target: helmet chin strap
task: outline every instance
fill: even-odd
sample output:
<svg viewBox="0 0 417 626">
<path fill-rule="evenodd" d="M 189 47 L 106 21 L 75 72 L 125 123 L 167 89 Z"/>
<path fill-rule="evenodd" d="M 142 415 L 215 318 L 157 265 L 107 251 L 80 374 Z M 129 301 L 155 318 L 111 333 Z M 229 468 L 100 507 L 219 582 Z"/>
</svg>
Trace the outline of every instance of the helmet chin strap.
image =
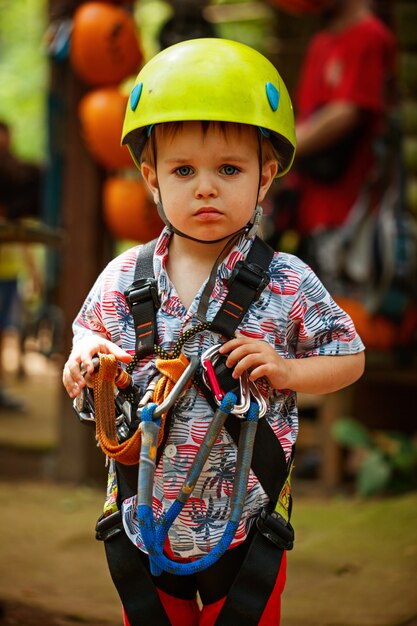
<svg viewBox="0 0 417 626">
<path fill-rule="evenodd" d="M 159 200 L 157 203 L 157 211 L 162 220 L 169 229 L 172 232 L 182 237 L 199 243 L 210 244 L 215 244 L 237 235 L 245 233 L 245 238 L 249 239 L 255 235 L 258 229 L 262 217 L 263 211 L 262 207 L 258 204 L 256 206 L 250 221 L 244 227 L 215 240 L 204 240 L 193 237 L 181 231 L 171 224 L 165 214 L 162 202 Z"/>
</svg>

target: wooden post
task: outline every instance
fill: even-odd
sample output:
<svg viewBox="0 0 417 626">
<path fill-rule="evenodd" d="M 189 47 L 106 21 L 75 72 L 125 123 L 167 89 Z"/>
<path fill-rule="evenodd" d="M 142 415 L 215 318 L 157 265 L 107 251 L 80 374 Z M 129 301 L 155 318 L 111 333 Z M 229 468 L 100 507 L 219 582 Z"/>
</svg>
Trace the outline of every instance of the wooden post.
<svg viewBox="0 0 417 626">
<path fill-rule="evenodd" d="M 354 388 L 355 387 L 351 386 L 330 394 L 323 396 L 317 415 L 318 420 L 319 436 L 322 452 L 319 477 L 322 485 L 330 492 L 334 490 L 341 485 L 343 475 L 342 452 L 340 445 L 336 442 L 332 430 L 337 419 L 352 416 L 352 411 Z"/>
<path fill-rule="evenodd" d="M 104 173 L 91 157 L 85 147 L 81 132 L 78 111 L 79 100 L 89 88 L 81 83 L 73 72 L 69 61 L 50 61 L 50 91 L 62 108 L 61 127 L 55 130 L 59 132 L 63 155 L 63 171 L 61 209 L 61 222 L 65 235 L 60 262 L 58 293 L 59 303 L 64 313 L 65 327 L 64 335 L 65 357 L 70 352 L 72 336 L 71 324 L 99 273 L 110 258 L 110 239 L 102 220 L 101 197 Z M 97 449 L 94 438 L 94 431 L 80 424 L 72 407 L 71 401 L 62 386 L 58 433 L 59 443 L 56 476 L 62 480 L 80 481 L 104 479 L 104 457 Z M 59 19 L 70 16 L 80 2 L 67 2 L 62 4 L 66 14 L 58 16 L 52 13 L 57 4 L 50 0 L 50 19 Z"/>
</svg>

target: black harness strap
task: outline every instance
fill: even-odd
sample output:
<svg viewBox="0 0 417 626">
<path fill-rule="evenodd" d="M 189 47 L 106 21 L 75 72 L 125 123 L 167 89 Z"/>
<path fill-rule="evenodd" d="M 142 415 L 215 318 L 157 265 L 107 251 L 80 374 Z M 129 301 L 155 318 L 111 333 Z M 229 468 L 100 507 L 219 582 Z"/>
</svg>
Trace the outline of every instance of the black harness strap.
<svg viewBox="0 0 417 626">
<path fill-rule="evenodd" d="M 283 550 L 275 548 L 260 532 L 256 531 L 245 559 L 231 588 L 216 622 L 216 626 L 253 626 L 258 625 L 277 579 L 282 561 Z"/>
<path fill-rule="evenodd" d="M 138 548 L 131 542 L 124 531 L 121 519 L 121 511 L 119 517 L 118 528 L 112 532 L 104 541 L 106 556 L 111 576 L 120 597 L 124 609 L 128 618 L 130 626 L 145 626 L 150 625 L 170 626 L 170 621 L 159 598 L 155 585 L 141 558 Z M 124 473 L 120 471 L 121 465 L 117 464 L 116 468 L 119 491 L 119 496 L 123 499 L 135 493 L 135 489 L 131 490 L 131 485 L 126 482 Z M 106 517 L 98 522 L 95 531 L 100 531 L 100 521 L 105 523 Z"/>
<path fill-rule="evenodd" d="M 112 579 L 121 599 L 125 612 L 128 617 L 130 626 L 156 626 L 170 626 L 170 622 L 157 593 L 156 588 L 140 557 L 139 551 L 123 531 L 104 541 L 108 564 Z"/>
<path fill-rule="evenodd" d="M 136 339 L 135 352 L 138 360 L 152 353 L 157 339 L 156 324 L 156 312 L 159 307 L 160 303 L 156 282 L 154 278 L 153 261 L 153 257 L 157 239 L 155 239 L 139 247 L 135 270 L 134 281 L 124 293 L 125 297 L 131 311 L 134 323 Z"/>
<path fill-rule="evenodd" d="M 270 279 L 268 269 L 274 253 L 272 249 L 264 242 L 260 238 L 256 237 L 246 259 L 237 262 L 228 284 L 228 292 L 222 305 L 210 325 L 210 329 L 221 334 L 227 338 L 232 337 L 252 303 L 258 299 L 264 289 L 268 284 Z"/>
</svg>

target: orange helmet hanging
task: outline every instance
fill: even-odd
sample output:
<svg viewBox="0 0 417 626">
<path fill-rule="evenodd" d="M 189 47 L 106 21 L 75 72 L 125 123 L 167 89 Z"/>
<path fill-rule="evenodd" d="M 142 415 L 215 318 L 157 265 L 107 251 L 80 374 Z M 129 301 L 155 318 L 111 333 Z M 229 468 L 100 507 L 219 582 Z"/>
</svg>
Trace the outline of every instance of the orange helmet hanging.
<svg viewBox="0 0 417 626">
<path fill-rule="evenodd" d="M 92 154 L 102 166 L 108 169 L 115 169 L 132 166 L 132 160 L 127 147 L 120 145 L 120 138 L 128 97 L 123 95 L 116 87 L 105 87 L 88 93 L 80 100 L 79 111 L 83 135 L 88 148 Z"/>
<path fill-rule="evenodd" d="M 117 239 L 138 241 L 144 243 L 153 239 L 159 235 L 164 225 L 158 215 L 156 208 L 142 179 L 136 178 L 132 179 L 116 176 L 106 179 L 103 188 L 103 209 L 105 222 L 111 234 Z"/>
<path fill-rule="evenodd" d="M 132 16 L 127 10 L 101 2 L 88 2 L 81 5 L 74 14 L 70 50 L 70 59 L 75 72 L 86 83 L 92 85 L 107 85 L 116 84 L 132 74 L 136 74 L 142 61 L 142 54 L 139 44 L 136 26 Z"/>
</svg>

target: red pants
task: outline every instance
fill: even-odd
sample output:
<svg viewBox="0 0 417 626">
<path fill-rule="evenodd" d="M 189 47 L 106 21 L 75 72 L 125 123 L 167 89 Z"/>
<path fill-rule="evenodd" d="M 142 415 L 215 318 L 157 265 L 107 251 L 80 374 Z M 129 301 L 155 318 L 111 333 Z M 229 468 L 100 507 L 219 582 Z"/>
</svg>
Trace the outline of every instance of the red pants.
<svg viewBox="0 0 417 626">
<path fill-rule="evenodd" d="M 220 600 L 211 604 L 205 605 L 200 609 L 196 600 L 185 600 L 174 597 L 158 589 L 158 594 L 170 621 L 173 626 L 214 626 L 217 618 L 224 603 L 226 598 Z M 284 552 L 279 574 L 273 590 L 261 618 L 259 622 L 259 626 L 279 626 L 280 622 L 281 596 L 284 589 L 286 578 L 286 553 Z M 130 626 L 127 617 L 124 612 L 124 626 Z"/>
</svg>

